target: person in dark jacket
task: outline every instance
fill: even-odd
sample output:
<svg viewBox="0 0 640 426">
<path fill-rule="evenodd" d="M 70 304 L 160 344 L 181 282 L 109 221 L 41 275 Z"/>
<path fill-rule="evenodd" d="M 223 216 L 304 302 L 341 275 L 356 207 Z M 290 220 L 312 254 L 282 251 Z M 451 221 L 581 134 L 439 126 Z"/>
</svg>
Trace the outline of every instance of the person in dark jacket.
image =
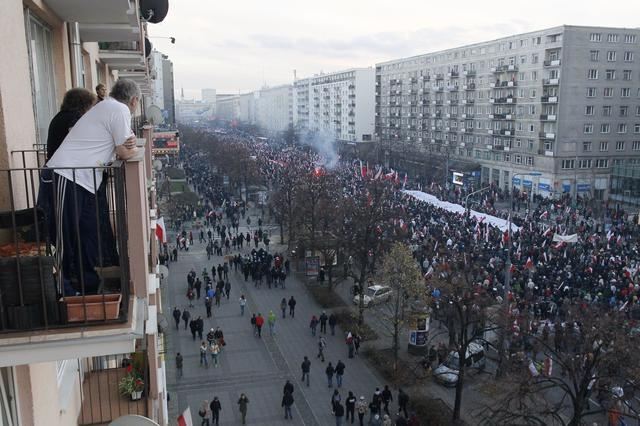
<svg viewBox="0 0 640 426">
<path fill-rule="evenodd" d="M 294 402 L 294 399 L 291 392 L 285 392 L 283 396 L 281 406 L 284 407 L 284 418 L 287 419 L 292 419 L 292 413 L 291 408 Z"/>
<path fill-rule="evenodd" d="M 337 387 L 341 387 L 342 385 L 344 372 L 346 367 L 344 363 L 340 360 L 339 360 L 335 367 L 336 381 Z"/>
<path fill-rule="evenodd" d="M 385 385 L 384 390 L 383 390 L 381 395 L 383 404 L 383 408 L 384 412 L 388 415 L 390 415 L 389 410 L 389 403 L 394 400 L 393 399 L 391 391 L 388 385 Z"/>
<path fill-rule="evenodd" d="M 188 310 L 184 309 L 182 313 L 182 318 L 184 322 L 184 329 L 187 330 L 189 320 L 191 316 Z"/>
<path fill-rule="evenodd" d="M 293 394 L 294 388 L 293 384 L 288 380 L 287 380 L 284 386 L 283 390 L 283 394 L 289 393 Z"/>
<path fill-rule="evenodd" d="M 341 426 L 344 415 L 344 406 L 339 402 L 334 405 L 334 415 L 336 419 L 336 426 Z"/>
<path fill-rule="evenodd" d="M 212 426 L 218 426 L 219 424 L 219 417 L 221 409 L 221 405 L 219 400 L 217 396 L 214 396 L 214 398 L 211 402 L 210 404 L 211 416 L 211 420 Z"/>
<path fill-rule="evenodd" d="M 47 142 L 47 161 L 51 158 L 76 122 L 95 104 L 95 96 L 89 91 L 83 88 L 73 88 L 65 93 L 60 110 L 53 118 L 49 124 Z"/>
<path fill-rule="evenodd" d="M 293 296 L 291 296 L 288 302 L 289 310 L 289 314 L 293 319 L 295 315 L 295 307 L 297 302 Z"/>
<path fill-rule="evenodd" d="M 305 378 L 306 380 L 307 387 L 309 387 L 310 383 L 309 375 L 311 362 L 309 360 L 307 356 L 304 356 L 304 359 L 301 365 L 302 375 L 301 382 L 305 382 Z"/>
<path fill-rule="evenodd" d="M 335 370 L 331 362 L 329 362 L 325 370 L 325 371 L 327 378 L 328 383 L 328 387 L 332 387 L 333 385 L 333 376 L 335 372 Z"/>
<path fill-rule="evenodd" d="M 333 313 L 331 313 L 328 319 L 329 326 L 331 331 L 331 335 L 334 336 L 335 334 L 335 327 L 337 323 L 337 316 Z"/>
<path fill-rule="evenodd" d="M 326 334 L 326 327 L 328 319 L 328 316 L 327 316 L 325 311 L 323 311 L 319 318 L 320 326 L 320 332 Z"/>
<path fill-rule="evenodd" d="M 346 419 L 348 423 L 350 417 L 352 425 L 354 423 L 355 409 L 355 405 L 357 401 L 357 399 L 353 393 L 353 392 L 349 391 L 348 396 L 345 402 L 346 410 Z"/>
<path fill-rule="evenodd" d="M 398 409 L 398 414 L 403 413 L 405 418 L 408 418 L 407 410 L 407 406 L 409 402 L 409 398 L 408 394 L 404 392 L 400 387 L 398 390 L 398 395 L 397 399 L 399 408 Z"/>
<path fill-rule="evenodd" d="M 176 329 L 179 330 L 180 321 L 181 317 L 181 312 L 176 306 L 173 311 L 173 317 L 176 324 Z"/>
</svg>

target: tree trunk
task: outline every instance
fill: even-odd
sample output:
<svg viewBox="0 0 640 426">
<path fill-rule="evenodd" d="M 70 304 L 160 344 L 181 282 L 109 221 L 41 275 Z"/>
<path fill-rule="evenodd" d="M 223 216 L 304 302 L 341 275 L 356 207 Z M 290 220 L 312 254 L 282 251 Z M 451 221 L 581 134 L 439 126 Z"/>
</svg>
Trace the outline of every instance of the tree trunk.
<svg viewBox="0 0 640 426">
<path fill-rule="evenodd" d="M 464 379 L 466 367 L 465 365 L 465 361 L 466 350 L 461 354 L 459 353 L 459 370 L 458 379 L 456 383 L 455 401 L 453 413 L 453 422 L 460 420 L 461 405 L 462 401 L 462 396 L 464 384 Z"/>
<path fill-rule="evenodd" d="M 281 220 L 279 220 L 280 236 L 281 244 L 284 245 L 284 230 L 283 221 Z"/>
<path fill-rule="evenodd" d="M 393 342 L 394 362 L 393 368 L 395 373 L 397 370 L 399 354 L 399 326 L 400 304 L 400 289 L 396 293 L 395 301 L 394 322 Z"/>
</svg>

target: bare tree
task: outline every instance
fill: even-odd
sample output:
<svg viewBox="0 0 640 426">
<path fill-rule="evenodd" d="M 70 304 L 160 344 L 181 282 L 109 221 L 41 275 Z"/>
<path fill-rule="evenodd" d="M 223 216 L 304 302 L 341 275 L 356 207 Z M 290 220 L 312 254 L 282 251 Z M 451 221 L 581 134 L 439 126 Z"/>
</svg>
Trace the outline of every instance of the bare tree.
<svg viewBox="0 0 640 426">
<path fill-rule="evenodd" d="M 420 269 L 407 246 L 397 241 L 384 257 L 380 274 L 380 282 L 391 287 L 393 292 L 391 299 L 383 305 L 382 309 L 384 318 L 392 333 L 392 348 L 394 355 L 394 371 L 397 371 L 399 351 L 399 337 L 405 323 L 404 311 L 408 303 L 418 300 L 427 303 L 427 294 L 425 290 L 424 281 Z"/>
</svg>

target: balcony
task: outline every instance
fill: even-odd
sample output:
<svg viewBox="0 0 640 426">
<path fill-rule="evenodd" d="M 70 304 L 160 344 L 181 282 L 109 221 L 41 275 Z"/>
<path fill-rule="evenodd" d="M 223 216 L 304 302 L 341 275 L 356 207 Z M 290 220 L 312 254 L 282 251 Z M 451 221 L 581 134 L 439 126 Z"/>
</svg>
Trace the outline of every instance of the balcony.
<svg viewBox="0 0 640 426">
<path fill-rule="evenodd" d="M 559 59 L 556 59 L 552 60 L 545 60 L 544 63 L 544 67 L 556 67 L 561 65 L 561 60 Z"/>
<path fill-rule="evenodd" d="M 499 133 L 500 135 L 507 136 L 513 136 L 514 134 L 514 130 L 512 129 L 501 129 Z"/>
<path fill-rule="evenodd" d="M 458 78 L 459 76 L 459 72 L 457 71 L 451 71 L 448 73 L 448 77 L 451 78 Z"/>
<path fill-rule="evenodd" d="M 447 104 L 450 105 L 457 105 L 458 103 L 458 99 L 449 99 L 448 101 L 447 99 Z"/>
<path fill-rule="evenodd" d="M 438 80 L 443 80 L 444 78 L 444 74 L 440 73 L 438 73 L 435 75 L 435 79 Z"/>
<path fill-rule="evenodd" d="M 554 114 L 541 114 L 540 116 L 540 120 L 543 121 L 555 121 L 557 120 L 557 116 Z"/>
<path fill-rule="evenodd" d="M 60 20 L 70 22 L 79 22 L 80 36 L 83 42 L 114 41 L 133 41 L 140 40 L 140 17 L 136 3 L 129 0 L 111 0 L 108 5 L 102 0 L 47 0 L 46 4 Z"/>
<path fill-rule="evenodd" d="M 554 104 L 558 103 L 558 97 L 556 96 L 542 96 L 541 98 L 541 102 L 543 103 L 547 103 Z"/>
<path fill-rule="evenodd" d="M 515 72 L 519 71 L 517 65 L 500 65 L 502 66 L 492 67 L 490 72 L 495 73 L 511 72 Z"/>
<path fill-rule="evenodd" d="M 136 41 L 130 42 L 103 42 L 99 43 L 99 55 L 102 61 L 114 70 L 123 71 L 146 71 L 145 56 L 140 42 Z"/>
<path fill-rule="evenodd" d="M 462 98 L 461 103 L 466 105 L 470 104 L 474 104 L 474 99 L 463 99 Z"/>
<path fill-rule="evenodd" d="M 425 81 L 430 81 L 431 77 L 430 79 L 430 75 L 424 75 L 426 76 L 422 76 L 422 80 Z"/>
<path fill-rule="evenodd" d="M 468 91 L 475 90 L 476 88 L 476 84 L 474 83 L 469 83 L 471 84 L 467 84 L 463 85 L 463 89 Z"/>
<path fill-rule="evenodd" d="M 475 77 L 476 75 L 476 71 L 474 70 L 465 70 L 467 71 L 463 71 L 463 76 L 468 77 Z"/>
<path fill-rule="evenodd" d="M 432 87 L 432 91 L 433 90 L 437 92 L 442 92 L 444 91 L 444 87 L 442 86 L 433 85 Z"/>
<path fill-rule="evenodd" d="M 489 99 L 490 103 L 497 104 L 511 104 L 515 103 L 516 99 L 517 98 L 509 97 L 504 97 L 500 98 L 491 98 Z"/>
<path fill-rule="evenodd" d="M 557 78 L 551 78 L 549 79 L 543 79 L 543 86 L 555 86 L 559 85 L 559 79 Z"/>
<path fill-rule="evenodd" d="M 463 113 L 461 116 L 462 119 L 472 119 L 474 118 L 474 114 L 472 113 Z"/>
<path fill-rule="evenodd" d="M 539 136 L 541 139 L 550 140 L 555 140 L 555 136 L 556 137 L 555 133 L 549 132 L 541 132 L 540 131 Z"/>
<path fill-rule="evenodd" d="M 151 150 L 145 150 L 141 139 L 139 152 L 133 159 L 108 166 L 63 169 L 72 175 L 107 176 L 97 196 L 97 205 L 85 211 L 87 219 L 74 220 L 75 203 L 73 194 L 67 190 L 66 210 L 63 216 L 66 226 L 64 250 L 55 250 L 57 226 L 52 206 L 58 198 L 52 181 L 47 179 L 55 170 L 32 166 L 39 153 L 34 151 L 12 151 L 13 158 L 23 158 L 21 167 L 0 170 L 7 197 L 0 214 L 0 294 L 0 366 L 14 365 L 17 359 L 25 363 L 133 352 L 136 338 L 143 336 L 145 318 L 149 315 L 145 306 L 148 295 L 156 291 L 157 279 L 144 260 L 151 259 L 152 236 L 148 202 L 147 183 L 151 181 Z M 128 259 L 139 259 L 130 264 Z"/>
</svg>

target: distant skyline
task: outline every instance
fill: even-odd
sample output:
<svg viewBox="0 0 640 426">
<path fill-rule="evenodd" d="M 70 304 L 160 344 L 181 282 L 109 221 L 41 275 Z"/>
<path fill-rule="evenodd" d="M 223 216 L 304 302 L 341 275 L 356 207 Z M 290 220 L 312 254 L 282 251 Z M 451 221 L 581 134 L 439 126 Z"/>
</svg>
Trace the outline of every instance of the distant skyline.
<svg viewBox="0 0 640 426">
<path fill-rule="evenodd" d="M 640 2 L 613 0 L 605 4 L 593 0 L 575 1 L 542 0 L 530 3 L 501 2 L 483 3 L 467 0 L 434 3 L 421 0 L 355 0 L 349 1 L 325 0 L 321 6 L 291 0 L 216 2 L 208 0 L 172 0 L 167 18 L 161 24 L 149 25 L 151 40 L 155 48 L 168 55 L 174 64 L 175 87 L 178 98 L 183 87 L 187 99 L 200 99 L 200 89 L 213 88 L 219 93 L 243 93 L 258 89 L 264 85 L 273 86 L 292 82 L 294 68 L 299 78 L 348 68 L 373 66 L 378 62 L 425 53 L 565 24 L 613 27 L 639 27 Z M 176 37 L 176 44 L 153 36 Z"/>
</svg>

